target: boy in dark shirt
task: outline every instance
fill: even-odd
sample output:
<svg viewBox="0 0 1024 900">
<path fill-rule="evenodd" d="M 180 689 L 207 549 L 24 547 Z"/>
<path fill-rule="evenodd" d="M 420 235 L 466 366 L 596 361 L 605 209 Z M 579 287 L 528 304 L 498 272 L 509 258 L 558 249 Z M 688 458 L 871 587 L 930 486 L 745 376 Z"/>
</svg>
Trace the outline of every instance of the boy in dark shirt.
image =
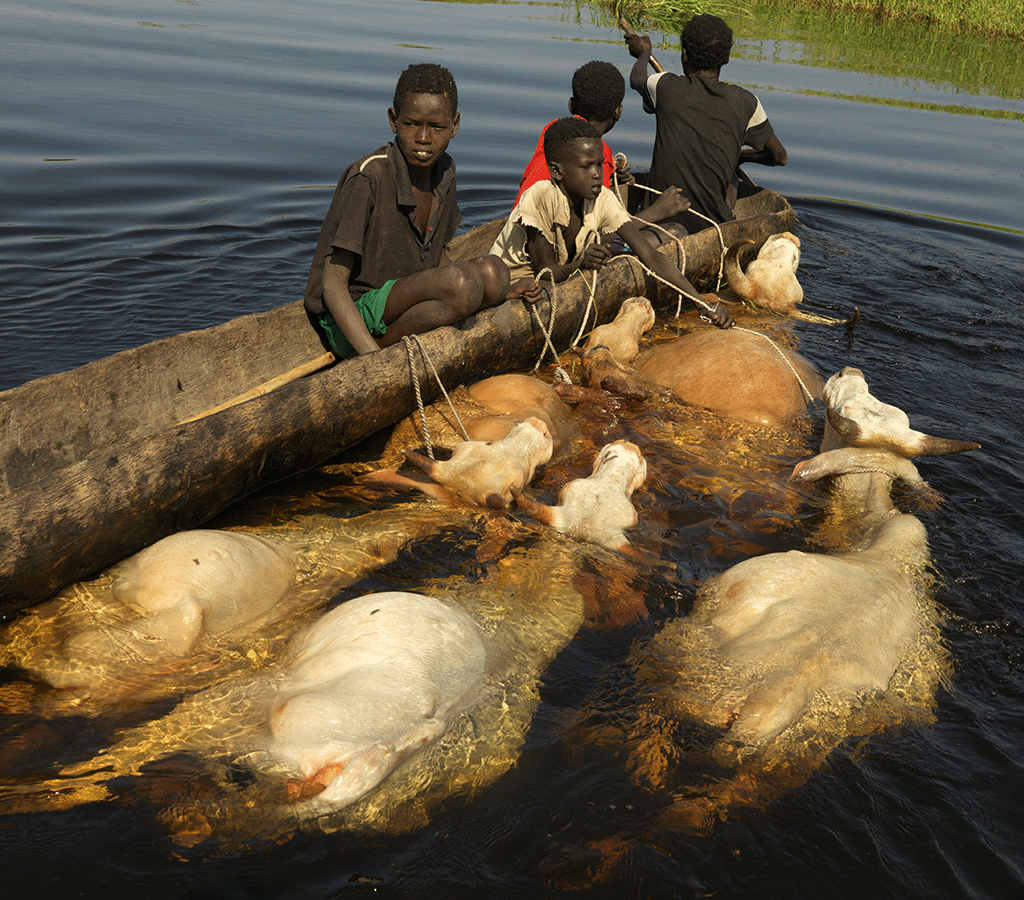
<svg viewBox="0 0 1024 900">
<path fill-rule="evenodd" d="M 743 88 L 719 80 L 721 68 L 728 62 L 733 39 L 730 27 L 716 15 L 698 15 L 688 20 L 681 33 L 683 76 L 663 71 L 647 76 L 652 51 L 649 37 L 630 32 L 625 39 L 631 54 L 637 59 L 630 76 L 630 85 L 643 97 L 645 110 L 657 116 L 655 143 L 648 184 L 657 191 L 678 185 L 690 199 L 692 209 L 718 222 L 731 221 L 735 192 L 732 182 L 737 165 L 748 161 L 777 167 L 787 164 L 787 152 L 777 137 L 758 98 Z M 709 226 L 706 221 L 688 212 L 676 219 L 692 232 Z"/>
<path fill-rule="evenodd" d="M 462 219 L 456 200 L 455 164 L 445 150 L 459 128 L 456 85 L 448 69 L 431 63 L 409 66 L 399 78 L 388 118 L 396 140 L 352 164 L 341 177 L 322 227 L 303 302 L 340 359 L 355 351 L 361 355 L 395 343 L 403 337 L 455 322 L 504 300 L 509 293 L 509 271 L 495 256 L 451 263 L 444 252 Z"/>
</svg>

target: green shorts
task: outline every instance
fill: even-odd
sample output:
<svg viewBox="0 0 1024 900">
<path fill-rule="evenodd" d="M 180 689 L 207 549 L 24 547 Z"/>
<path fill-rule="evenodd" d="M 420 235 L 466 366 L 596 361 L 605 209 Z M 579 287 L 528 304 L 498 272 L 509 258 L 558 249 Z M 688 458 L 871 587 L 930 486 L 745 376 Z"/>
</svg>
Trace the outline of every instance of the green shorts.
<svg viewBox="0 0 1024 900">
<path fill-rule="evenodd" d="M 383 337 L 386 333 L 386 327 L 383 321 L 384 312 L 389 293 L 398 279 L 386 281 L 380 288 L 369 290 L 354 303 L 371 335 L 375 337 Z M 325 312 L 317 316 L 318 323 L 336 356 L 341 359 L 353 353 L 354 349 L 330 313 Z"/>
</svg>

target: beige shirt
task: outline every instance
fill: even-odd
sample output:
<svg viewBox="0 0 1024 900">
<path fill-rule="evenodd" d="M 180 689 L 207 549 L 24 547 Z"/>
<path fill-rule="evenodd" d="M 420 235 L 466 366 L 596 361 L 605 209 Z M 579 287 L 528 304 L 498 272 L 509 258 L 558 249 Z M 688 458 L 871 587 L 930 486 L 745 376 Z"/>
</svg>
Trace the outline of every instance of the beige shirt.
<svg viewBox="0 0 1024 900">
<path fill-rule="evenodd" d="M 612 191 L 603 187 L 596 200 L 584 200 L 582 225 L 576 239 L 571 258 L 564 240 L 564 231 L 568 227 L 571 210 L 568 198 L 549 180 L 533 184 L 522 196 L 489 252 L 499 256 L 509 267 L 512 279 L 534 274 L 527 248 L 527 226 L 535 229 L 554 247 L 557 264 L 562 265 L 581 258 L 586 247 L 614 233 L 632 218 Z"/>
</svg>

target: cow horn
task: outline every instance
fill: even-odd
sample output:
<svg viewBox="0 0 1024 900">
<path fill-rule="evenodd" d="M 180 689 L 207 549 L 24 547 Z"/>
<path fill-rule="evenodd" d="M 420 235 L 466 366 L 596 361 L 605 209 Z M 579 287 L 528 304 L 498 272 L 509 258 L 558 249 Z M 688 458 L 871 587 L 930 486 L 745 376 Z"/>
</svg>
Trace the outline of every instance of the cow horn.
<svg viewBox="0 0 1024 900">
<path fill-rule="evenodd" d="M 923 435 L 920 444 L 920 448 L 917 455 L 928 456 L 946 455 L 974 450 L 982 448 L 980 443 L 955 440 L 927 435 Z"/>
<path fill-rule="evenodd" d="M 513 487 L 512 490 L 512 495 L 517 507 L 525 512 L 535 519 L 546 525 L 551 526 L 554 520 L 554 513 L 552 509 L 544 504 L 523 493 L 519 490 Z"/>
<path fill-rule="evenodd" d="M 945 455 L 979 449 L 981 445 L 977 443 L 936 437 L 909 428 L 901 435 L 870 436 L 856 421 L 843 416 L 831 407 L 826 410 L 827 421 L 846 443 L 854 447 L 885 449 L 904 457 L 912 457 Z"/>
<path fill-rule="evenodd" d="M 428 475 L 433 475 L 437 462 L 416 451 L 407 448 L 402 451 L 407 461 Z"/>
<path fill-rule="evenodd" d="M 920 485 L 922 480 L 915 466 L 907 459 L 887 449 L 871 449 L 851 447 L 846 447 L 833 450 L 826 451 L 798 464 L 791 475 L 791 480 L 807 482 L 834 475 L 878 473 L 885 475 L 895 480 L 899 479 L 910 485 Z"/>
<path fill-rule="evenodd" d="M 830 406 L 826 410 L 826 419 L 833 429 L 851 446 L 860 446 L 862 430 L 860 425 L 856 421 L 843 416 Z"/>
<path fill-rule="evenodd" d="M 751 282 L 740 266 L 738 257 L 744 246 L 756 243 L 749 239 L 744 239 L 731 245 L 726 254 L 723 264 L 723 272 L 730 289 L 744 299 L 749 299 L 752 293 Z"/>
</svg>

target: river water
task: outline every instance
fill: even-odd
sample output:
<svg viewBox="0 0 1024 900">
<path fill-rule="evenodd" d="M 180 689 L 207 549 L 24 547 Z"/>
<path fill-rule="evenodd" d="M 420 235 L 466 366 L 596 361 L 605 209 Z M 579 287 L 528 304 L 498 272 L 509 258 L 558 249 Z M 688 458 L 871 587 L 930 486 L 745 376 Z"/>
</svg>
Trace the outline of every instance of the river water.
<svg viewBox="0 0 1024 900">
<path fill-rule="evenodd" d="M 919 513 L 928 530 L 952 675 L 938 691 L 930 718 L 842 744 L 802 783 L 762 807 L 735 811 L 700 833 L 650 825 L 688 775 L 683 753 L 667 785 L 630 777 L 627 753 L 583 740 L 566 723 L 600 696 L 624 712 L 629 693 L 623 660 L 693 599 L 696 580 L 735 562 L 751 534 L 705 496 L 673 493 L 671 558 L 679 574 L 655 577 L 643 598 L 651 617 L 613 629 L 584 628 L 541 678 L 539 704 L 515 766 L 471 797 L 455 796 L 406 834 L 322 832 L 186 846 L 169 833 L 166 813 L 178 793 L 199 796 L 186 768 L 158 779 L 124 777 L 104 800 L 0 815 L 0 842 L 11 896 L 216 897 L 452 896 L 833 897 L 1009 898 L 1023 896 L 1024 716 L 1024 461 L 1021 411 L 1024 128 L 1020 43 L 944 39 L 924 30 L 764 6 L 753 19 L 736 19 L 737 47 L 724 76 L 757 91 L 790 157 L 789 167 L 750 174 L 791 198 L 799 216 L 807 310 L 837 317 L 862 312 L 855 328 L 799 325 L 800 350 L 826 375 L 849 363 L 863 368 L 875 395 L 906 410 L 920 430 L 979 441 L 981 451 L 919 463 L 943 503 Z M 590 58 L 631 65 L 617 33 L 586 9 L 557 3 L 447 3 L 401 0 L 242 4 L 239 0 L 33 3 L 0 0 L 0 154 L 0 390 L 157 338 L 299 298 L 323 212 L 344 166 L 390 138 L 385 114 L 398 73 L 411 61 L 442 61 L 458 80 L 462 128 L 452 144 L 467 227 L 506 213 L 541 125 L 566 111 L 571 72 Z M 30 691 L 30 679 L 9 667 L 2 683 L 5 783 L 45 780 L 58 766 L 96 753 L 141 714 L 65 715 L 56 721 L 10 700 Z M 248 500 L 217 523 L 247 526 L 277 523 L 288 508 L 345 515 L 344 478 L 328 468 Z M 469 550 L 431 544 L 340 595 L 477 575 Z M 628 94 L 624 115 L 607 140 L 640 170 L 648 163 L 654 122 Z M 809 524 L 798 518 L 791 529 L 760 537 L 759 550 L 806 546 Z M 647 487 L 636 500 L 651 515 L 667 489 Z M 656 51 L 667 68 L 679 68 L 675 50 Z"/>
</svg>

